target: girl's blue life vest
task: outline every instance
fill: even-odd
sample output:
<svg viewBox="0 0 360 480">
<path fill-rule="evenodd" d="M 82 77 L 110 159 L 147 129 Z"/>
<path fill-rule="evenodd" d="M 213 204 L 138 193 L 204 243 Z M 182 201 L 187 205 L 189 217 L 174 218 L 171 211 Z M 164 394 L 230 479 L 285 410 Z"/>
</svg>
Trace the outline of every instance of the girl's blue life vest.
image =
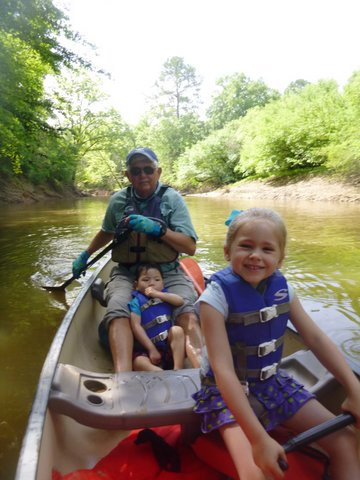
<svg viewBox="0 0 360 480">
<path fill-rule="evenodd" d="M 172 315 L 173 307 L 172 305 L 157 298 L 150 298 L 138 291 L 134 291 L 132 294 L 139 302 L 141 310 L 141 324 L 149 337 L 156 347 L 165 350 L 167 346 L 168 331 L 172 326 Z M 167 292 L 167 290 L 163 288 L 162 292 Z"/>
<path fill-rule="evenodd" d="M 133 231 L 130 231 L 125 240 L 121 241 L 112 251 L 112 260 L 120 264 L 131 265 L 138 263 L 148 262 L 165 263 L 170 263 L 175 261 L 179 254 L 178 252 L 164 242 L 160 238 Z M 133 190 L 131 186 L 127 187 L 126 196 L 126 204 L 124 208 L 125 215 L 127 216 L 131 213 L 164 220 L 162 216 L 160 205 L 164 194 L 170 186 L 162 185 L 157 193 L 147 200 L 145 208 L 140 211 Z"/>
<path fill-rule="evenodd" d="M 212 275 L 210 280 L 220 284 L 228 304 L 229 314 L 225 324 L 233 356 L 235 370 L 240 379 L 254 378 L 265 380 L 276 373 L 282 356 L 284 336 L 289 316 L 289 295 L 287 281 L 280 271 L 276 271 L 256 289 L 232 271 L 230 266 Z"/>
</svg>

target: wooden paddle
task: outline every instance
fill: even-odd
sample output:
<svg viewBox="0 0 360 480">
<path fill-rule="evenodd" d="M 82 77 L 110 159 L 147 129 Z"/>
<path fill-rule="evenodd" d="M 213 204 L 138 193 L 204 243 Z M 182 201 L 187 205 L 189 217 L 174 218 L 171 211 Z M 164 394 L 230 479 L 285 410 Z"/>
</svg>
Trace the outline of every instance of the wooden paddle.
<svg viewBox="0 0 360 480">
<path fill-rule="evenodd" d="M 334 418 L 322 423 L 303 432 L 297 435 L 282 445 L 286 453 L 288 453 L 296 449 L 315 441 L 319 439 L 351 424 L 355 422 L 355 418 L 352 414 L 348 413 L 344 413 L 339 415 Z M 279 459 L 278 463 L 282 470 L 288 470 L 288 465 L 283 459 Z"/>
</svg>

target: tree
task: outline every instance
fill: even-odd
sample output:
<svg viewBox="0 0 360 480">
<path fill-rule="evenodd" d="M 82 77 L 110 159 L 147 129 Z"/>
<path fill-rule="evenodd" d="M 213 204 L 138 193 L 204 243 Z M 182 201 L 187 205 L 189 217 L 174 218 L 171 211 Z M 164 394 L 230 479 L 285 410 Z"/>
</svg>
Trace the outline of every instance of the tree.
<svg viewBox="0 0 360 480">
<path fill-rule="evenodd" d="M 195 110 L 199 101 L 199 92 L 201 81 L 197 75 L 194 67 L 184 63 L 184 59 L 180 57 L 175 56 L 166 60 L 159 78 L 155 85 L 158 91 L 155 97 L 160 115 L 175 113 L 177 120 L 181 115 Z"/>
<path fill-rule="evenodd" d="M 241 175 L 235 173 L 235 168 L 239 161 L 241 149 L 241 139 L 240 120 L 236 120 L 232 122 L 228 122 L 224 128 L 213 132 L 203 140 L 196 143 L 193 147 L 186 150 L 181 156 L 176 164 L 177 172 L 177 179 L 179 184 L 182 188 L 186 187 L 195 188 L 200 185 L 208 187 L 215 187 L 240 180 Z"/>
<path fill-rule="evenodd" d="M 82 60 L 60 43 L 59 38 L 61 35 L 70 40 L 75 40 L 79 41 L 80 37 L 71 30 L 68 26 L 68 19 L 66 15 L 53 4 L 52 0 L 1 0 L 0 5 L 0 30 L 6 32 L 15 38 L 20 40 L 39 55 L 41 62 L 45 64 L 55 71 L 59 71 L 60 66 L 64 64 L 69 65 L 76 61 Z"/>
<path fill-rule="evenodd" d="M 278 92 L 267 87 L 262 80 L 253 81 L 248 78 L 242 73 L 237 73 L 230 76 L 221 77 L 216 83 L 221 89 L 219 93 L 213 97 L 212 102 L 207 112 L 209 125 L 211 129 L 220 129 L 228 122 L 239 118 L 245 116 L 248 110 L 256 106 L 262 106 L 280 97 Z"/>
<path fill-rule="evenodd" d="M 68 28 L 66 16 L 48 0 L 1 0 L 0 5 L 0 166 L 0 173 L 7 175 L 22 174 L 31 180 L 44 181 L 55 178 L 50 159 L 54 159 L 53 154 L 56 149 L 57 135 L 48 122 L 52 106 L 44 91 L 44 81 L 47 75 L 59 72 L 62 65 L 70 65 L 75 61 L 81 61 L 71 51 L 61 45 L 59 38 L 75 39 L 76 35 Z M 51 145 L 52 151 L 46 152 L 43 145 Z"/>
<path fill-rule="evenodd" d="M 55 107 L 53 120 L 53 124 L 63 139 L 67 139 L 64 147 L 67 154 L 67 163 L 73 165 L 73 180 L 85 187 L 103 186 L 111 188 L 121 183 L 119 175 L 125 168 L 124 161 L 127 151 L 133 147 L 134 141 L 130 128 L 122 119 L 119 113 L 111 108 L 106 108 L 104 103 L 107 97 L 101 90 L 101 81 L 99 77 L 89 73 L 84 69 L 78 69 L 77 71 L 69 70 L 63 73 L 53 88 L 52 98 Z"/>
<path fill-rule="evenodd" d="M 136 133 L 137 144 L 142 145 L 148 145 L 155 150 L 160 160 L 163 171 L 163 176 L 166 181 L 172 183 L 176 182 L 175 174 L 177 161 L 182 153 L 187 149 L 203 138 L 205 134 L 204 122 L 200 120 L 199 116 L 194 113 L 182 114 L 179 119 L 174 116 L 165 116 L 159 119 L 143 118 L 136 128 Z"/>
<path fill-rule="evenodd" d="M 317 168 L 326 164 L 328 156 L 327 150 L 336 137 L 344 110 L 344 102 L 334 81 L 321 81 L 316 84 L 307 85 L 298 95 L 285 95 L 277 101 L 268 104 L 264 107 L 254 109 L 242 120 L 242 149 L 239 163 L 236 170 L 246 176 L 255 174 L 266 177 L 272 174 L 288 172 L 292 170 Z"/>
<path fill-rule="evenodd" d="M 294 93 L 296 94 L 300 92 L 306 86 L 310 84 L 311 83 L 303 79 L 297 79 L 289 84 L 284 93 L 287 94 Z"/>
</svg>

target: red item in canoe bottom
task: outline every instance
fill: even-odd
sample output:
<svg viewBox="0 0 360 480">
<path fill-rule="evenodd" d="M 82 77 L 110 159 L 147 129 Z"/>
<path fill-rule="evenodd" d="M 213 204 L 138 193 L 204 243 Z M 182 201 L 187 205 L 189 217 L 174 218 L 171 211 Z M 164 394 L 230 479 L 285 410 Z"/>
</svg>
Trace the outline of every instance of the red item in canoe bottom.
<svg viewBox="0 0 360 480">
<path fill-rule="evenodd" d="M 161 470 L 155 458 L 150 444 L 148 443 L 137 445 L 134 442 L 138 434 L 139 430 L 133 431 L 130 436 L 121 442 L 106 456 L 102 459 L 91 469 L 82 469 L 63 475 L 56 471 L 53 471 L 52 480 L 220 480 L 224 478 L 222 474 L 209 466 L 196 456 L 190 446 L 184 445 L 179 442 L 180 436 L 180 425 L 172 426 L 160 427 L 152 429 L 168 443 L 177 449 L 181 458 L 181 472 L 170 472 Z"/>
<path fill-rule="evenodd" d="M 192 445 L 193 450 L 198 457 L 210 466 L 226 475 L 226 476 L 234 479 L 238 479 L 234 464 L 218 432 L 215 431 L 208 434 L 199 436 Z M 314 458 L 300 451 L 295 451 L 287 454 L 287 458 L 289 467 L 285 473 L 284 480 L 320 480 L 323 478 L 325 463 L 323 459 Z M 288 440 L 281 433 L 273 436 L 281 444 Z"/>
</svg>

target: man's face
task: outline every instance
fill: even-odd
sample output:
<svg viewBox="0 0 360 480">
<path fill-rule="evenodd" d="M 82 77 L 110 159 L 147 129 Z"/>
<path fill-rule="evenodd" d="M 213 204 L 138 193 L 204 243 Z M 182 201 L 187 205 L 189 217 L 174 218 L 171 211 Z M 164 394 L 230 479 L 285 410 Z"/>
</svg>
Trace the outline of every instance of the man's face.
<svg viewBox="0 0 360 480">
<path fill-rule="evenodd" d="M 149 197 L 155 190 L 159 179 L 161 174 L 161 168 L 157 167 L 154 163 L 147 159 L 146 157 L 139 155 L 132 159 L 130 164 L 130 168 L 125 172 L 127 177 L 133 186 L 139 196 L 145 198 Z"/>
</svg>

